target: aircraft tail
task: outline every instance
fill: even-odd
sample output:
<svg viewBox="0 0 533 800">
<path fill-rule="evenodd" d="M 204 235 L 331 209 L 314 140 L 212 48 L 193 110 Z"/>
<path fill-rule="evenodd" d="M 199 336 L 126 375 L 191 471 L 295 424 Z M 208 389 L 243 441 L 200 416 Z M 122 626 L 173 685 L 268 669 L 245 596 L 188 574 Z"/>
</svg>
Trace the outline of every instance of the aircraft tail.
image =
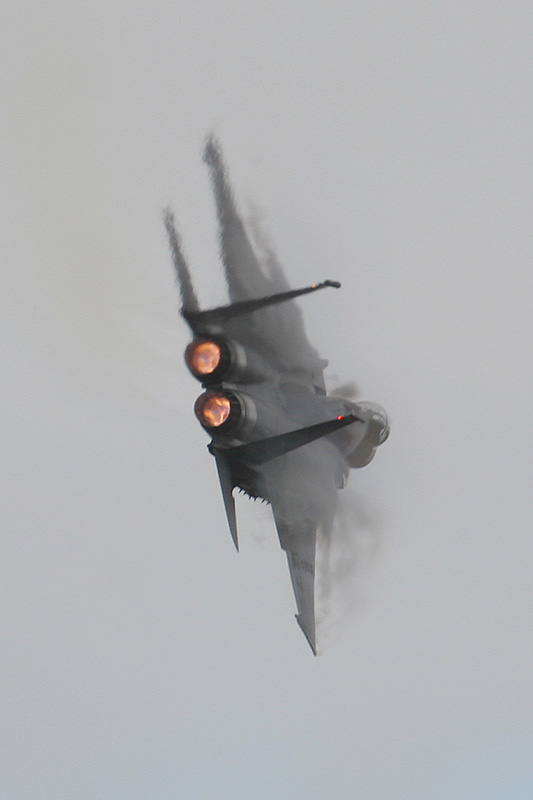
<svg viewBox="0 0 533 800">
<path fill-rule="evenodd" d="M 182 250 L 180 238 L 175 225 L 174 215 L 171 209 L 167 208 L 163 213 L 163 218 L 167 233 L 173 262 L 179 284 L 180 294 L 182 302 L 182 312 L 199 312 L 199 303 L 195 293 L 187 263 Z"/>
</svg>

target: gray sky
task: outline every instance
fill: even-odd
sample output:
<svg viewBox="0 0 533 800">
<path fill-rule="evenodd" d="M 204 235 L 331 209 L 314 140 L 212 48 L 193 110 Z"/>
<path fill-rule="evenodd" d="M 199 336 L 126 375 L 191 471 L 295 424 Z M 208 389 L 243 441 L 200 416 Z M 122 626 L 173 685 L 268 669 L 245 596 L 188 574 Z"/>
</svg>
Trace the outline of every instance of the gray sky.
<svg viewBox="0 0 533 800">
<path fill-rule="evenodd" d="M 33 3 L 24 0 L 3 9 L 1 60 L 3 109 L 1 254 L 6 285 L 3 319 L 4 455 L 3 548 L 0 564 L 0 796 L 15 800 L 154 800 L 215 798 L 411 800 L 416 797 L 526 800 L 533 793 L 532 580 L 531 506 L 532 212 L 531 10 L 527 2 L 270 2 Z M 329 277 L 343 282 L 342 292 L 321 292 L 302 301 L 309 337 L 329 361 L 329 385 L 355 378 L 363 396 L 382 403 L 392 417 L 392 436 L 369 467 L 352 477 L 344 514 L 359 526 L 346 532 L 338 585 L 322 605 L 330 610 L 319 631 L 322 654 L 314 660 L 293 619 L 294 604 L 286 565 L 267 508 L 238 503 L 242 551 L 237 557 L 226 528 L 214 466 L 191 408 L 199 389 L 181 362 L 188 331 L 176 313 L 178 302 L 160 212 L 172 203 L 202 301 L 214 305 L 225 299 L 216 246 L 214 210 L 200 148 L 210 129 L 221 139 L 241 210 L 260 215 L 293 287 Z"/>
</svg>

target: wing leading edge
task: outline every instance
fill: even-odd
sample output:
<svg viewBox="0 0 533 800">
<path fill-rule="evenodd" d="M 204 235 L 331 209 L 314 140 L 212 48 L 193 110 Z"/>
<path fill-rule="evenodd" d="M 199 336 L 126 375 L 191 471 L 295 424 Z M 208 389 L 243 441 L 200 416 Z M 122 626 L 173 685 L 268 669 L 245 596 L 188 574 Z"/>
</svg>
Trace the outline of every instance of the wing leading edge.
<svg viewBox="0 0 533 800">
<path fill-rule="evenodd" d="M 274 509 L 274 516 L 282 549 L 286 552 L 289 569 L 298 611 L 296 619 L 306 638 L 315 656 L 317 655 L 316 644 L 315 597 L 315 571 L 317 532 L 317 527 L 310 521 L 289 523 L 279 520 Z"/>
<path fill-rule="evenodd" d="M 313 425 L 309 422 L 340 413 L 327 402 L 323 371 L 327 364 L 309 344 L 296 298 L 326 287 L 339 288 L 339 282 L 327 280 L 302 289 L 291 290 L 278 261 L 255 221 L 251 240 L 237 210 L 219 144 L 212 135 L 207 139 L 203 158 L 209 166 L 217 211 L 220 252 L 229 290 L 229 305 L 201 310 L 171 211 L 163 213 L 182 302 L 181 313 L 196 338 L 209 337 L 233 342 L 235 352 L 228 348 L 218 372 L 189 368 L 208 390 L 201 396 L 219 394 L 231 410 L 229 417 L 213 422 L 194 408 L 202 425 L 213 437 L 208 449 L 215 458 L 227 520 L 235 547 L 239 550 L 233 489 L 238 486 L 253 497 L 262 497 L 271 503 L 281 546 L 285 550 L 298 611 L 296 619 L 316 656 L 315 603 L 315 564 L 318 531 L 327 532 L 336 504 L 336 491 L 342 484 L 343 469 L 367 464 L 376 446 L 387 438 L 379 432 L 376 442 L 364 432 L 372 421 L 352 403 L 340 408 L 344 415 Z M 268 406 L 278 389 L 281 408 L 294 406 L 299 412 L 282 416 L 280 426 L 271 423 Z M 352 430 L 357 444 L 353 453 L 345 445 L 345 434 L 337 436 L 336 431 L 355 422 L 367 427 L 359 432 Z M 255 426 L 254 393 L 266 404 L 265 424 Z M 304 393 L 308 403 L 301 412 L 299 406 Z M 243 387 L 243 397 L 238 396 L 234 385 Z M 351 407 L 363 418 L 345 412 Z M 294 424 L 308 426 L 287 431 Z M 315 414 L 319 397 L 325 399 Z M 255 369 L 248 369 L 248 354 Z M 251 396 L 248 409 L 246 394 L 248 389 Z M 278 435 L 268 435 L 277 430 L 286 430 Z M 202 379 L 213 372 L 213 380 Z M 308 444 L 305 453 L 298 450 Z M 321 440 L 334 433 L 330 440 Z"/>
<path fill-rule="evenodd" d="M 232 490 L 239 485 L 239 473 L 243 475 L 262 465 L 355 422 L 363 422 L 352 414 L 346 416 L 254 442 L 233 447 L 222 447 L 212 443 L 207 446 L 215 458 L 228 524 L 235 546 L 238 551 L 238 539 L 235 504 Z M 298 611 L 296 618 L 315 656 L 316 652 L 315 594 L 314 590 L 317 534 L 318 526 L 312 520 L 288 521 L 283 519 L 274 503 L 273 512 L 281 546 L 285 550 Z"/>
</svg>

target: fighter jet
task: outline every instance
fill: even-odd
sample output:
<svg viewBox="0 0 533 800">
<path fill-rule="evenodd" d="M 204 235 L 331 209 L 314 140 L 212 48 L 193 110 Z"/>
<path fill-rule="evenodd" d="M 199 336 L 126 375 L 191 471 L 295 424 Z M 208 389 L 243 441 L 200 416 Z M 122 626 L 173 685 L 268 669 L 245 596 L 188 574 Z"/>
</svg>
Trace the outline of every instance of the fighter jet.
<svg viewBox="0 0 533 800">
<path fill-rule="evenodd" d="M 286 552 L 297 608 L 296 619 L 316 656 L 315 591 L 315 571 L 317 535 L 330 535 L 337 505 L 337 493 L 346 483 L 350 469 L 366 466 L 373 457 L 376 449 L 387 438 L 389 430 L 386 414 L 377 404 L 359 403 L 327 394 L 323 374 L 327 363 L 309 343 L 295 298 L 327 288 L 340 288 L 340 283 L 327 279 L 303 289 L 291 290 L 273 252 L 265 241 L 254 242 L 237 211 L 219 144 L 212 135 L 206 141 L 204 159 L 209 168 L 216 203 L 220 252 L 229 292 L 229 304 L 201 311 L 171 210 L 166 210 L 164 218 L 182 301 L 181 313 L 193 335 L 185 351 L 186 366 L 204 388 L 194 407 L 197 419 L 211 438 L 208 449 L 215 459 L 228 524 L 236 549 L 238 542 L 234 489 L 238 488 L 253 498 L 260 498 L 270 504 L 282 548 Z"/>
</svg>

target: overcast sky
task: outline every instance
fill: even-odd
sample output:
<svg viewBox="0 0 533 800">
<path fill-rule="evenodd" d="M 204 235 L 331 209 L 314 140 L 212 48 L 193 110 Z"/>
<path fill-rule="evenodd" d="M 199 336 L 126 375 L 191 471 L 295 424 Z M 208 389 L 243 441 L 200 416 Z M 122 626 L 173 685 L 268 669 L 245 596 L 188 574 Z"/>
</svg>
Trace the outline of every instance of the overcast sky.
<svg viewBox="0 0 533 800">
<path fill-rule="evenodd" d="M 9 800 L 256 800 L 413 800 L 529 800 L 533 794 L 532 491 L 532 127 L 531 10 L 529 2 L 288 0 L 257 3 L 240 0 L 65 3 L 18 0 L 2 10 L 1 258 L 3 279 L 3 515 L 0 569 L 0 797 Z M 391 417 L 392 435 L 369 467 L 352 475 L 334 559 L 335 586 L 321 599 L 320 654 L 315 660 L 296 624 L 287 566 L 267 507 L 238 500 L 241 553 L 236 555 L 226 524 L 207 438 L 191 413 L 199 389 L 181 362 L 189 334 L 182 320 L 161 218 L 162 207 L 173 205 L 200 296 L 207 306 L 224 302 L 213 203 L 201 151 L 205 135 L 213 129 L 222 143 L 241 212 L 260 216 L 294 288 L 326 278 L 342 281 L 341 292 L 322 292 L 301 300 L 309 337 L 326 359 L 328 386 L 354 379 L 362 397 L 382 403 Z"/>
</svg>

